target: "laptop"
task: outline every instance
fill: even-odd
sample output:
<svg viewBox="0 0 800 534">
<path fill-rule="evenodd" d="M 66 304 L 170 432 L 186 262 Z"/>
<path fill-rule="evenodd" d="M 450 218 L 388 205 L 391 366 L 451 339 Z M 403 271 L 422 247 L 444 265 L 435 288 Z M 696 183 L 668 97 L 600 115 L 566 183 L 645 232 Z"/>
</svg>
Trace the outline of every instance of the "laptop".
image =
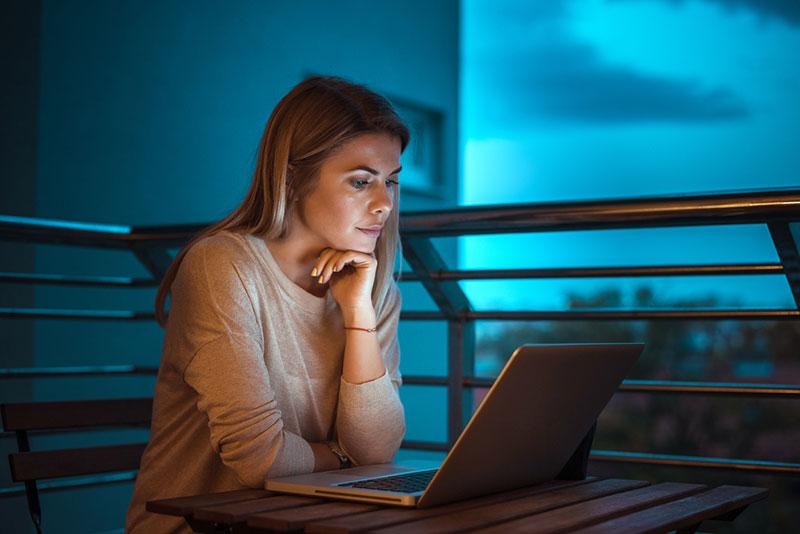
<svg viewBox="0 0 800 534">
<path fill-rule="evenodd" d="M 267 479 L 266 489 L 278 492 L 333 498 L 343 500 L 422 508 L 524 487 L 554 479 L 572 455 L 639 356 L 645 345 L 638 343 L 578 344 L 525 345 L 516 349 L 443 462 L 417 461 L 362 466 L 346 469 Z"/>
</svg>

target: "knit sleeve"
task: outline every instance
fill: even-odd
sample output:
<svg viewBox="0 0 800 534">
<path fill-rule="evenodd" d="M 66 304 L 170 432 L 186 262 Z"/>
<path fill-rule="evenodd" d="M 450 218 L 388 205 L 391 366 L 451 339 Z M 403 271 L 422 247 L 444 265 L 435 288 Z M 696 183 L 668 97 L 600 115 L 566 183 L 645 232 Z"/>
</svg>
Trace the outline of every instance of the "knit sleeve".
<svg viewBox="0 0 800 534">
<path fill-rule="evenodd" d="M 339 399 L 337 407 L 336 428 L 339 444 L 356 465 L 361 465 L 390 462 L 399 448 L 405 433 L 404 411 L 399 396 L 399 390 L 402 380 L 399 369 L 400 354 L 397 331 L 401 306 L 400 290 L 394 285 L 386 304 L 378 315 L 378 338 L 386 371 L 384 375 L 372 381 L 360 384 L 353 384 L 341 379 Z"/>
<path fill-rule="evenodd" d="M 185 357 L 180 364 L 185 382 L 196 392 L 196 408 L 206 415 L 210 434 L 210 444 L 226 466 L 232 469 L 241 483 L 249 487 L 263 487 L 266 478 L 314 471 L 314 455 L 309 443 L 298 435 L 285 430 L 264 358 L 263 331 L 251 297 L 255 290 L 247 286 L 254 281 L 243 274 L 247 266 L 238 260 L 223 236 L 214 236 L 196 243 L 185 256 L 172 287 L 172 298 L 168 329 L 178 329 Z"/>
</svg>

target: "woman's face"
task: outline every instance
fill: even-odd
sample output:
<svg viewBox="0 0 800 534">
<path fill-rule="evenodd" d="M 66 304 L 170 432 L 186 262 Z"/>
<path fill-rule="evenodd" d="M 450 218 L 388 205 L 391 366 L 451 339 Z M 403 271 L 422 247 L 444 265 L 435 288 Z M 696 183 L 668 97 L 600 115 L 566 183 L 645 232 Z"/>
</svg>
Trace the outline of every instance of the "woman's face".
<svg viewBox="0 0 800 534">
<path fill-rule="evenodd" d="M 398 192 L 398 175 L 400 168 L 401 143 L 396 137 L 381 133 L 370 133 L 361 135 L 346 143 L 322 164 L 318 183 L 311 193 L 301 200 L 290 234 L 306 240 L 311 247 L 321 249 L 328 247 L 340 250 L 354 250 L 370 254 L 374 251 L 381 229 L 395 205 Z"/>
</svg>

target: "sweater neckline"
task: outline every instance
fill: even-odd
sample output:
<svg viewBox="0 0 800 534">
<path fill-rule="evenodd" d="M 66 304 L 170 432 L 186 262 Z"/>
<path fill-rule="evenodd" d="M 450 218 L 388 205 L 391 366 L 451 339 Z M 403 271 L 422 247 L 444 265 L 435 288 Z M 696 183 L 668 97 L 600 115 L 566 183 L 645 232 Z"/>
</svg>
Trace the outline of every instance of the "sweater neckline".
<svg viewBox="0 0 800 534">
<path fill-rule="evenodd" d="M 273 276 L 282 290 L 290 301 L 307 311 L 316 314 L 322 314 L 335 302 L 332 297 L 330 290 L 327 290 L 324 296 L 320 297 L 314 295 L 302 288 L 289 278 L 283 271 L 269 249 L 264 239 L 258 236 L 248 233 L 244 235 L 246 239 L 255 250 Z"/>
</svg>

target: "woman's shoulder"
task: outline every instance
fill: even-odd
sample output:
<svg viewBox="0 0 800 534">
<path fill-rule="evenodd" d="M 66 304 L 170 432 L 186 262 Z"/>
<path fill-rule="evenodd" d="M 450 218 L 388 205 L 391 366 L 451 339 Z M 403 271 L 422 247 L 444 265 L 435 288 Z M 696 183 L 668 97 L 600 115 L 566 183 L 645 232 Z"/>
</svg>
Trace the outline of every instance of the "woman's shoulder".
<svg viewBox="0 0 800 534">
<path fill-rule="evenodd" d="M 187 260 L 191 257 L 195 260 L 202 256 L 205 261 L 228 261 L 247 258 L 247 252 L 244 235 L 237 232 L 226 230 L 222 230 L 209 235 L 204 236 L 192 243 L 186 253 Z"/>
<path fill-rule="evenodd" d="M 241 273 L 247 272 L 251 269 L 252 261 L 243 235 L 234 231 L 223 230 L 210 235 L 203 236 L 189 246 L 182 260 L 180 270 L 189 273 L 212 273 L 218 275 L 228 272 L 237 271 Z"/>
</svg>

